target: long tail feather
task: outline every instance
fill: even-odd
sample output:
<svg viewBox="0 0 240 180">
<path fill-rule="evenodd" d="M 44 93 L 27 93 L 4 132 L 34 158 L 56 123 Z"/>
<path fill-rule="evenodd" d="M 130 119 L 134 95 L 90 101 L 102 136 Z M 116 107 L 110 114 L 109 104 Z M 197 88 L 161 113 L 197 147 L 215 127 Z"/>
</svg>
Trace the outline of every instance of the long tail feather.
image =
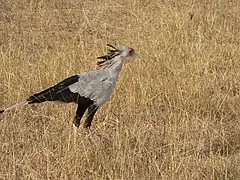
<svg viewBox="0 0 240 180">
<path fill-rule="evenodd" d="M 20 107 L 28 104 L 41 103 L 47 101 L 53 101 L 72 102 L 77 102 L 79 98 L 78 99 L 78 94 L 74 93 L 72 93 L 68 87 L 68 86 L 77 82 L 79 78 L 79 76 L 78 75 L 74 75 L 62 81 L 54 86 L 51 87 L 33 95 L 27 98 L 26 101 L 21 102 L 9 107 L 4 109 L 0 109 L 0 113 L 3 113 L 17 107 Z"/>
<path fill-rule="evenodd" d="M 3 109 L 0 110 L 0 113 L 2 113 L 12 110 L 10 109 L 21 107 L 26 105 L 30 102 L 28 101 L 25 101 L 18 103 L 11 106 L 7 108 Z"/>
</svg>

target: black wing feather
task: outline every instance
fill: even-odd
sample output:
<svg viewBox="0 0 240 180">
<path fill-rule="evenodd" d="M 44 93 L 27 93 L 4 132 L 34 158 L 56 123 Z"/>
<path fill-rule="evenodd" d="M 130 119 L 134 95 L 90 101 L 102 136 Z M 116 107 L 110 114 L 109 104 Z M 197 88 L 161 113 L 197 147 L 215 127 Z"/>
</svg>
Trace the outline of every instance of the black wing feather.
<svg viewBox="0 0 240 180">
<path fill-rule="evenodd" d="M 28 98 L 27 101 L 29 101 L 29 104 L 35 103 L 39 103 L 47 101 L 53 101 L 58 100 L 56 101 L 71 102 L 76 101 L 78 97 L 78 94 L 74 93 L 72 93 L 68 87 L 70 87 L 68 86 L 75 83 L 78 81 L 79 77 L 78 75 L 74 75 L 62 81 L 54 86 L 51 87 L 33 95 Z"/>
</svg>

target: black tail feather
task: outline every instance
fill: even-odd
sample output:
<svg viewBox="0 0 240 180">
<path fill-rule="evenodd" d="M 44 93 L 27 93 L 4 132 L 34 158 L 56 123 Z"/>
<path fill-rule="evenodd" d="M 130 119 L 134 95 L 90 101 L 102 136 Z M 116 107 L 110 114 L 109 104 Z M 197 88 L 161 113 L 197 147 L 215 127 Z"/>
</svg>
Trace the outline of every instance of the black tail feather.
<svg viewBox="0 0 240 180">
<path fill-rule="evenodd" d="M 6 110 L 2 109 L 1 108 L 0 113 L 2 113 Z"/>
</svg>

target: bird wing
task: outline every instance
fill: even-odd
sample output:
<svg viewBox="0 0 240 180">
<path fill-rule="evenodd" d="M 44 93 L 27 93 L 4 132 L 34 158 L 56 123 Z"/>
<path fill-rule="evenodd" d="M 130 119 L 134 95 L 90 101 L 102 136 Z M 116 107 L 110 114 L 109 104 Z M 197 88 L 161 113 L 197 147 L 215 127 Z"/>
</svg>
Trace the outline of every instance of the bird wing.
<svg viewBox="0 0 240 180">
<path fill-rule="evenodd" d="M 110 96 L 114 87 L 114 83 L 109 78 L 109 74 L 97 71 L 91 71 L 88 73 L 84 74 L 80 74 L 79 77 L 78 82 L 75 83 L 69 86 L 70 91 L 74 93 L 78 93 L 79 95 L 84 97 L 89 98 L 95 102 L 93 103 L 99 106 L 109 99 Z"/>
<path fill-rule="evenodd" d="M 79 76 L 77 75 L 73 75 L 75 76 L 72 76 L 51 87 L 44 90 L 29 97 L 27 100 L 29 103 L 30 104 L 35 103 L 39 103 L 47 101 L 52 101 L 57 100 L 69 102 L 72 101 L 72 93 L 68 90 L 68 86 L 77 82 L 78 82 Z"/>
</svg>

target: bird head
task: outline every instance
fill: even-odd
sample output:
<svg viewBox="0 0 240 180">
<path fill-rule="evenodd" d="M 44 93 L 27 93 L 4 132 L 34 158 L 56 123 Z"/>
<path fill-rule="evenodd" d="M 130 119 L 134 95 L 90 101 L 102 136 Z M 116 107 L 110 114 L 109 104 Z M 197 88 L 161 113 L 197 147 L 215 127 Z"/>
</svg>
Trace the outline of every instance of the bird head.
<svg viewBox="0 0 240 180">
<path fill-rule="evenodd" d="M 117 48 L 109 44 L 106 45 L 112 49 L 108 49 L 108 54 L 103 56 L 98 57 L 98 59 L 104 59 L 102 60 L 97 62 L 97 65 L 100 66 L 100 67 L 105 65 L 106 64 L 110 63 L 111 60 L 115 59 L 115 57 L 120 57 L 120 59 L 123 59 L 127 57 L 134 56 L 135 53 L 133 48 L 124 46 L 122 46 L 119 48 Z"/>
</svg>

